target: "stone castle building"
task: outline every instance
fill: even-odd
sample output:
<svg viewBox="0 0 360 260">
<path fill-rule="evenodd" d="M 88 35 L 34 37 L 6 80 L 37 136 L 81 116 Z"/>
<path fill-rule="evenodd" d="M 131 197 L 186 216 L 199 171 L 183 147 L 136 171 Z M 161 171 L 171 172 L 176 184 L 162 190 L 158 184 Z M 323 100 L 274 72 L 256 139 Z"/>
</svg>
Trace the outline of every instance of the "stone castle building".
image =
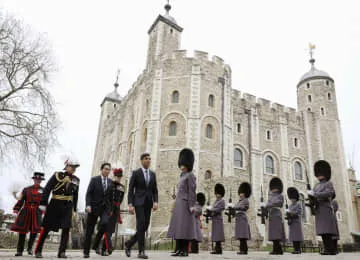
<svg viewBox="0 0 360 260">
<path fill-rule="evenodd" d="M 225 197 L 228 202 L 231 193 L 233 201 L 237 200 L 237 190 L 240 183 L 246 180 L 252 184 L 253 193 L 249 213 L 253 238 L 261 241 L 267 235 L 256 214 L 260 204 L 260 186 L 267 200 L 268 182 L 274 176 L 280 177 L 284 183 L 284 192 L 290 185 L 300 189 L 303 203 L 306 196 L 306 171 L 312 186 L 316 183 L 313 173 L 313 164 L 321 158 L 330 161 L 333 171 L 332 180 L 335 186 L 340 207 L 338 214 L 341 241 L 351 240 L 350 232 L 354 230 L 355 215 L 351 201 L 351 193 L 338 112 L 334 80 L 326 72 L 316 69 L 312 57 L 310 70 L 302 76 L 295 89 L 297 93 L 298 109 L 291 108 L 233 89 L 231 68 L 220 57 L 214 56 L 209 59 L 208 53 L 196 50 L 191 58 L 180 45 L 183 28 L 169 15 L 170 5 L 165 5 L 166 14 L 158 16 L 148 31 L 149 38 L 146 68 L 123 98 L 117 92 L 118 83 L 115 84 L 115 90 L 106 96 L 101 104 L 101 114 L 92 174 L 98 174 L 100 164 L 104 161 L 122 164 L 126 174 L 124 181 L 127 185 L 131 171 L 139 167 L 139 155 L 147 150 L 152 156 L 152 169 L 156 171 L 159 191 L 159 210 L 153 214 L 149 234 L 154 238 L 164 231 L 170 220 L 172 200 L 171 195 L 180 175 L 177 163 L 179 152 L 184 146 L 193 149 L 196 158 L 194 172 L 197 177 L 197 192 L 203 191 L 214 202 L 213 186 L 218 182 L 223 183 L 227 190 Z M 315 240 L 314 218 L 304 206 L 304 222 L 305 240 Z M 233 223 L 224 225 L 229 237 L 233 236 Z"/>
</svg>

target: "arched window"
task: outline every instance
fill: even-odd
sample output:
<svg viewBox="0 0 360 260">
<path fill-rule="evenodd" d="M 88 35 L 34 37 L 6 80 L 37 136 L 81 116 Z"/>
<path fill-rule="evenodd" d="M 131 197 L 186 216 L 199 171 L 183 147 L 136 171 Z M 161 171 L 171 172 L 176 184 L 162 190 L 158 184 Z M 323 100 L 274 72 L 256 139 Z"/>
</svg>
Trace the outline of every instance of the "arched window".
<svg viewBox="0 0 360 260">
<path fill-rule="evenodd" d="M 208 102 L 208 106 L 210 107 L 214 107 L 214 96 L 213 95 L 209 95 Z"/>
<path fill-rule="evenodd" d="M 241 125 L 239 122 L 237 125 L 237 132 L 240 133 L 241 133 Z"/>
<path fill-rule="evenodd" d="M 307 222 L 306 208 L 305 203 L 305 198 L 303 194 L 301 192 L 299 195 L 299 199 L 301 203 L 302 211 L 302 218 L 303 222 Z"/>
<path fill-rule="evenodd" d="M 266 138 L 267 140 L 271 140 L 271 132 L 272 131 L 268 130 L 266 132 Z"/>
<path fill-rule="evenodd" d="M 169 136 L 176 136 L 176 131 L 177 125 L 175 121 L 173 121 L 170 123 L 169 132 Z"/>
<path fill-rule="evenodd" d="M 325 111 L 323 107 L 321 107 L 321 115 L 324 116 L 325 115 Z"/>
<path fill-rule="evenodd" d="M 205 173 L 205 180 L 207 180 L 211 179 L 212 175 L 211 171 L 207 170 Z"/>
<path fill-rule="evenodd" d="M 312 96 L 310 95 L 308 95 L 308 102 L 311 103 L 312 101 Z"/>
<path fill-rule="evenodd" d="M 307 112 L 311 112 L 311 108 L 306 109 L 309 111 Z"/>
<path fill-rule="evenodd" d="M 266 169 L 265 169 L 266 171 L 265 172 L 269 174 L 274 174 L 275 171 L 274 166 L 274 159 L 269 155 L 267 155 L 265 161 L 265 165 Z"/>
<path fill-rule="evenodd" d="M 242 168 L 243 166 L 243 154 L 241 150 L 237 148 L 234 151 L 234 166 L 237 167 Z"/>
<path fill-rule="evenodd" d="M 328 100 L 331 101 L 332 100 L 331 95 L 331 93 L 328 93 L 327 96 L 328 96 Z"/>
<path fill-rule="evenodd" d="M 298 139 L 296 138 L 294 138 L 294 147 L 296 147 L 297 149 L 298 145 Z"/>
<path fill-rule="evenodd" d="M 307 87 L 309 90 L 310 86 L 310 83 L 307 83 Z"/>
<path fill-rule="evenodd" d="M 179 103 L 179 92 L 178 91 L 174 91 L 172 94 L 172 103 Z"/>
<path fill-rule="evenodd" d="M 213 138 L 213 126 L 211 124 L 207 124 L 206 129 L 206 137 L 209 138 Z"/>
<path fill-rule="evenodd" d="M 297 161 L 297 163 L 296 161 L 294 165 L 295 179 L 298 180 L 303 180 L 303 176 L 302 167 L 301 163 Z"/>
</svg>

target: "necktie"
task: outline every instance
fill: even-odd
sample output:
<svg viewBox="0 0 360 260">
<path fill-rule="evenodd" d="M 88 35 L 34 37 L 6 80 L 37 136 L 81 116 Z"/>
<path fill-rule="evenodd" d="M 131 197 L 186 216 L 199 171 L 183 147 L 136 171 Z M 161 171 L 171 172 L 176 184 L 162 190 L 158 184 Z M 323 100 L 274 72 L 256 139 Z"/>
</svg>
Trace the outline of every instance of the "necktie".
<svg viewBox="0 0 360 260">
<path fill-rule="evenodd" d="M 149 178 L 148 171 L 146 168 L 145 171 L 146 184 L 148 187 L 149 182 Z"/>
<path fill-rule="evenodd" d="M 107 188 L 107 186 L 106 179 L 104 176 L 103 181 L 103 188 L 105 192 Z"/>
</svg>

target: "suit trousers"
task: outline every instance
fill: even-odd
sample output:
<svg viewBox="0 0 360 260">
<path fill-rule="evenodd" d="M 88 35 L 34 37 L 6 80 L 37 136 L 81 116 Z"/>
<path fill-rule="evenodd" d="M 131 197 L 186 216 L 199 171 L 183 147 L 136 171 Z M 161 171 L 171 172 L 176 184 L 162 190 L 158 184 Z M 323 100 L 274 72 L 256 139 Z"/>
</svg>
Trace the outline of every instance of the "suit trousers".
<svg viewBox="0 0 360 260">
<path fill-rule="evenodd" d="M 95 237 L 92 248 L 96 250 L 98 248 L 102 238 L 106 230 L 106 226 L 108 222 L 109 216 L 109 211 L 104 209 L 98 213 L 88 213 L 87 216 L 86 227 L 84 245 L 84 254 L 89 254 L 91 245 L 92 234 L 93 234 L 95 226 L 99 217 L 100 217 L 100 221 L 98 225 L 98 231 Z"/>
<path fill-rule="evenodd" d="M 246 253 L 248 252 L 247 239 L 240 239 L 240 252 L 246 252 Z"/>
<path fill-rule="evenodd" d="M 26 234 L 23 234 L 19 233 L 19 237 L 17 247 L 17 252 L 23 252 L 25 243 Z M 37 233 L 30 233 L 27 250 L 30 251 L 31 251 L 35 240 L 36 239 Z"/>
<path fill-rule="evenodd" d="M 150 203 L 144 203 L 144 205 L 140 206 L 135 206 L 136 220 L 136 234 L 132 236 L 128 242 L 127 243 L 127 247 L 131 247 L 137 242 L 138 242 L 138 246 L 139 252 L 144 251 L 145 249 L 145 234 L 148 228 L 150 221 L 152 207 L 148 205 L 150 205 Z"/>
</svg>

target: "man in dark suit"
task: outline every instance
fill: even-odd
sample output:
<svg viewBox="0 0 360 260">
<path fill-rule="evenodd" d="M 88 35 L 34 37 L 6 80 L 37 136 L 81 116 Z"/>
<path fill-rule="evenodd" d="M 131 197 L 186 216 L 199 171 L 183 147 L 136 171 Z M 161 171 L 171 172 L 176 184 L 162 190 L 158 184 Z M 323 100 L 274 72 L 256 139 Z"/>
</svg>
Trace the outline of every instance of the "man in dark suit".
<svg viewBox="0 0 360 260">
<path fill-rule="evenodd" d="M 129 212 L 133 215 L 136 211 L 136 234 L 129 239 L 125 244 L 125 253 L 129 258 L 131 255 L 131 248 L 137 241 L 139 251 L 138 258 L 147 259 L 148 257 L 145 253 L 145 234 L 149 225 L 151 214 L 151 210 L 156 211 L 158 207 L 158 192 L 155 172 L 149 170 L 151 162 L 150 154 L 144 152 L 140 158 L 142 167 L 133 172 L 130 179 L 128 195 Z"/>
<path fill-rule="evenodd" d="M 85 235 L 84 248 L 84 258 L 89 258 L 89 255 L 92 235 L 94 231 L 94 228 L 99 217 L 100 217 L 99 227 L 99 231 L 96 236 L 92 247 L 96 252 L 96 253 L 100 254 L 99 244 L 104 233 L 109 220 L 112 202 L 111 200 L 112 188 L 112 180 L 108 176 L 111 170 L 111 163 L 103 163 L 100 169 L 102 173 L 98 176 L 93 177 L 90 181 L 86 194 L 86 206 L 87 218 Z"/>
</svg>

